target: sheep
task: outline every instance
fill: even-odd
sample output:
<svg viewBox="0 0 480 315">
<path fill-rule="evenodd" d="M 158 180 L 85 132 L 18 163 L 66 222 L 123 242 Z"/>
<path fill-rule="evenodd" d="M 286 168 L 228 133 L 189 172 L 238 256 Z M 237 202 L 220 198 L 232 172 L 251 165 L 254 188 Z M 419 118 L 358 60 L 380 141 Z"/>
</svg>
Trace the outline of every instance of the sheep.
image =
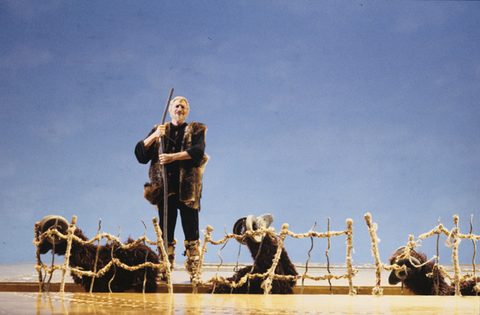
<svg viewBox="0 0 480 315">
<path fill-rule="evenodd" d="M 227 278 L 228 281 L 237 282 L 244 276 L 249 273 L 257 273 L 262 274 L 271 268 L 278 246 L 278 238 L 267 235 L 254 235 L 251 237 L 244 237 L 240 243 L 247 245 L 254 261 L 253 270 L 251 266 L 247 266 L 236 271 L 232 277 Z M 255 278 L 249 280 L 241 286 L 233 289 L 228 285 L 218 280 L 213 281 L 213 285 L 209 292 L 216 293 L 262 294 L 265 291 L 262 287 L 263 278 Z M 256 230 L 262 227 L 266 228 L 273 222 L 273 216 L 269 213 L 256 218 L 252 215 L 238 220 L 234 227 L 234 234 L 242 235 L 245 230 L 249 231 Z M 281 257 L 275 270 L 275 274 L 297 276 L 298 274 L 294 265 L 290 260 L 286 250 L 282 247 Z M 273 280 L 270 293 L 275 294 L 293 294 L 293 289 L 296 284 L 296 280 Z"/>
<path fill-rule="evenodd" d="M 97 271 L 106 266 L 112 259 L 112 255 L 123 263 L 129 266 L 134 266 L 142 264 L 148 261 L 154 264 L 159 264 L 160 260 L 158 256 L 152 249 L 141 242 L 134 246 L 127 249 L 122 248 L 119 244 L 112 242 L 99 246 L 90 243 L 84 244 L 77 242 L 74 237 L 72 243 L 70 252 L 69 263 L 69 267 L 87 271 L 93 271 L 96 259 L 98 249 L 98 260 L 96 266 Z M 146 276 L 145 292 L 157 292 L 157 284 L 156 279 L 159 274 L 159 269 L 150 267 L 139 269 L 134 271 L 130 271 L 114 265 L 102 276 L 94 280 L 92 292 L 123 292 L 128 291 L 143 292 L 143 284 Z M 41 238 L 38 247 L 38 254 L 45 254 L 53 249 L 56 255 L 65 255 L 67 248 L 67 240 L 53 235 L 49 237 Z M 42 232 L 55 227 L 60 233 L 66 235 L 69 224 L 65 219 L 59 216 L 47 216 L 41 222 L 37 222 L 41 227 Z M 92 277 L 86 276 L 81 276 L 72 271 L 71 275 L 75 283 L 84 287 L 85 291 L 89 292 L 92 281 Z M 82 230 L 76 227 L 74 233 L 74 235 L 84 241 L 88 241 Z M 134 243 L 133 239 L 129 237 L 125 243 L 126 244 Z"/>
<path fill-rule="evenodd" d="M 402 256 L 406 248 L 402 247 L 395 251 L 389 259 L 391 265 L 396 264 L 400 266 L 407 265 L 406 271 L 392 271 L 389 276 L 389 285 L 395 285 L 402 281 L 405 287 L 415 295 L 455 295 L 455 285 L 447 282 L 444 275 L 436 268 L 434 261 L 427 261 L 426 254 L 412 250 L 410 252 L 410 259 L 406 258 Z M 461 295 L 476 295 L 475 287 L 476 283 L 475 279 L 470 279 L 460 282 L 460 291 Z M 480 282 L 480 277 L 477 277 L 477 282 Z"/>
</svg>

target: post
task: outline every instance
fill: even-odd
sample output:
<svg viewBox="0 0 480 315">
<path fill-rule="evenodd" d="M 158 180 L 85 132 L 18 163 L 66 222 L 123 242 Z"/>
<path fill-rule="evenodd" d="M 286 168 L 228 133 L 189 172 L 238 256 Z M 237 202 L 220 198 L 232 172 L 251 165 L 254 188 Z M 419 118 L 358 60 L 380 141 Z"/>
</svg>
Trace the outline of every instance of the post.
<svg viewBox="0 0 480 315">
<path fill-rule="evenodd" d="M 375 259 L 375 270 L 376 282 L 375 286 L 372 291 L 372 294 L 379 296 L 383 295 L 383 290 L 381 287 L 381 280 L 382 266 L 378 249 L 377 244 L 379 241 L 376 234 L 377 225 L 372 223 L 372 218 L 370 213 L 365 213 L 364 218 L 368 227 L 369 232 L 371 240 L 372 249 L 372 253 Z"/>
</svg>

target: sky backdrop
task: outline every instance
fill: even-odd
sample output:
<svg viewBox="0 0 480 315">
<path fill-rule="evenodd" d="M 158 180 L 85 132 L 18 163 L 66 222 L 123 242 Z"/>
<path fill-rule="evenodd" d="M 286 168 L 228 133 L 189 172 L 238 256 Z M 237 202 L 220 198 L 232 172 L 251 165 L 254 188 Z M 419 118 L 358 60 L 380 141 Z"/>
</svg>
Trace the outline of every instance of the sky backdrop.
<svg viewBox="0 0 480 315">
<path fill-rule="evenodd" d="M 160 120 L 171 88 L 191 102 L 189 120 L 208 125 L 206 153 L 211 157 L 205 171 L 200 230 L 211 224 L 215 241 L 222 238 L 239 217 L 271 213 L 276 217 L 273 226 L 278 233 L 285 222 L 293 233 L 305 233 L 313 227 L 316 232 L 326 232 L 329 217 L 331 230 L 345 230 L 348 217 L 354 220 L 354 263 L 374 263 L 364 215 L 369 212 L 378 225 L 379 249 L 383 263 L 397 247 L 407 244 L 409 235 L 419 236 L 441 223 L 448 229 L 453 228 L 453 215 L 460 215 L 460 232 L 469 233 L 472 214 L 475 234 L 480 235 L 480 1 L 63 1 L 5 0 L 0 2 L 0 216 L 0 263 L 35 262 L 34 223 L 53 213 L 70 220 L 76 214 L 77 224 L 90 239 L 96 235 L 100 218 L 103 232 L 126 237 L 156 239 L 151 219 L 158 213 L 142 196 L 144 183 L 148 181 L 148 166 L 136 162 L 134 148 Z M 286 248 L 293 262 L 306 262 L 311 240 L 286 239 Z M 344 236 L 333 239 L 330 260 L 337 263 L 345 262 L 346 245 Z M 312 262 L 325 263 L 326 239 L 316 239 Z M 474 245 L 467 239 L 460 244 L 460 263 L 470 264 Z M 232 240 L 221 253 L 224 261 L 236 262 L 239 245 Z M 436 236 L 423 242 L 420 248 L 430 259 L 436 252 Z M 451 263 L 451 249 L 444 246 L 445 236 L 441 237 L 441 263 Z M 218 262 L 217 247 L 210 246 L 205 261 Z M 183 264 L 183 245 L 177 246 L 177 262 Z M 246 248 L 241 249 L 240 261 L 251 262 Z M 184 236 L 178 223 L 175 237 L 182 243 Z"/>
</svg>

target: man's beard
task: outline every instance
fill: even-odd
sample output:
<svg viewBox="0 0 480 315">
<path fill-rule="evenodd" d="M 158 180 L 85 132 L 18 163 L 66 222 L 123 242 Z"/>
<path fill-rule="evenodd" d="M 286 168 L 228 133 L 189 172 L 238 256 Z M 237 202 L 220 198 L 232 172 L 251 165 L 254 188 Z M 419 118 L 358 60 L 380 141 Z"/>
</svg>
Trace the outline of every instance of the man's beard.
<svg viewBox="0 0 480 315">
<path fill-rule="evenodd" d="M 172 118 L 177 121 L 184 122 L 186 120 L 188 115 L 182 115 L 184 116 L 178 115 L 173 115 L 173 117 Z"/>
</svg>

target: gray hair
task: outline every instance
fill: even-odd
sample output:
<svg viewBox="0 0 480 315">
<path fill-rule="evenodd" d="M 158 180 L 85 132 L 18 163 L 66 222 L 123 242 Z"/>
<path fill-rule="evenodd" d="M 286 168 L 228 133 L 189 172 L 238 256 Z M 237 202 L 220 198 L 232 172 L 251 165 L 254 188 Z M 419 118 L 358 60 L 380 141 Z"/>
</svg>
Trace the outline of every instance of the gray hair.
<svg viewBox="0 0 480 315">
<path fill-rule="evenodd" d="M 169 105 L 170 106 L 172 106 L 173 103 L 178 100 L 183 100 L 185 103 L 188 110 L 189 108 L 189 104 L 186 98 L 181 96 L 178 96 L 176 97 L 172 100 L 171 101 Z"/>
</svg>

